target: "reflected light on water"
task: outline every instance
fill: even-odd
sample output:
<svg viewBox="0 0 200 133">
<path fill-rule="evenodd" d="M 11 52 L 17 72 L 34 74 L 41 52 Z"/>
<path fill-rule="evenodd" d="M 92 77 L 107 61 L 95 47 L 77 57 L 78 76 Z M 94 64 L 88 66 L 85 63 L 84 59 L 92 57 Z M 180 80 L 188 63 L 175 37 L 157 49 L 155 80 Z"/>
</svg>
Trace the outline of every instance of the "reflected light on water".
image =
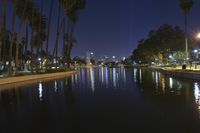
<svg viewBox="0 0 200 133">
<path fill-rule="evenodd" d="M 152 70 L 152 79 L 155 83 L 155 81 L 154 78 L 155 80 L 154 76 L 154 72 Z"/>
<path fill-rule="evenodd" d="M 75 82 L 77 85 L 78 81 L 78 78 L 77 74 L 73 75 L 75 76 Z"/>
<path fill-rule="evenodd" d="M 103 84 L 104 82 L 104 67 L 102 67 L 101 70 L 101 80 Z"/>
<path fill-rule="evenodd" d="M 158 72 L 156 72 L 155 75 L 156 87 L 157 90 L 159 85 L 158 76 Z"/>
<path fill-rule="evenodd" d="M 200 114 L 200 91 L 199 84 L 198 83 L 194 83 L 194 90 L 195 102 L 198 106 L 199 114 Z M 200 117 L 200 115 L 198 116 Z"/>
<path fill-rule="evenodd" d="M 57 86 L 57 81 L 55 81 L 54 84 L 54 90 L 56 93 L 58 89 Z"/>
<path fill-rule="evenodd" d="M 93 92 L 95 91 L 94 78 L 94 70 L 91 66 L 90 69 L 90 76 L 91 82 L 90 80 L 91 84 L 91 88 Z"/>
<path fill-rule="evenodd" d="M 134 68 L 134 82 L 137 82 L 137 70 L 138 69 Z"/>
<path fill-rule="evenodd" d="M 199 103 L 200 91 L 198 83 L 194 83 L 194 91 L 195 101 L 198 105 Z"/>
<path fill-rule="evenodd" d="M 169 86 L 171 90 L 173 87 L 173 80 L 170 76 L 169 81 Z"/>
<path fill-rule="evenodd" d="M 108 68 L 106 66 L 105 70 L 105 74 L 106 84 L 106 88 L 108 88 Z"/>
<path fill-rule="evenodd" d="M 142 83 L 142 70 L 140 68 L 139 73 L 140 83 Z"/>
<path fill-rule="evenodd" d="M 38 89 L 39 93 L 39 97 L 40 101 L 44 100 L 42 99 L 43 95 L 43 91 L 42 84 L 40 81 Z"/>
<path fill-rule="evenodd" d="M 124 83 L 126 83 L 126 73 L 125 69 L 121 69 L 123 70 L 123 75 Z"/>
<path fill-rule="evenodd" d="M 165 84 L 165 80 L 164 76 L 161 76 L 161 85 L 163 93 L 165 93 L 166 85 Z"/>
<path fill-rule="evenodd" d="M 116 79 L 117 77 L 116 72 L 116 68 L 113 68 L 113 76 L 112 74 L 113 78 L 113 86 L 116 87 Z"/>
</svg>

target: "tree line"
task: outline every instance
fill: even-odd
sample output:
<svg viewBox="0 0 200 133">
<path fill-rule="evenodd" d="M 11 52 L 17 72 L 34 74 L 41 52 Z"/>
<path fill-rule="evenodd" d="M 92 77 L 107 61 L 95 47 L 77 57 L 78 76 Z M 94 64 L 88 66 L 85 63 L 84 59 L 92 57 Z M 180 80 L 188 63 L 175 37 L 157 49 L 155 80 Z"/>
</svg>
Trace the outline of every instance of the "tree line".
<svg viewBox="0 0 200 133">
<path fill-rule="evenodd" d="M 27 60 L 30 60 L 30 65 L 32 74 L 35 71 L 32 69 L 36 67 L 36 72 L 38 72 L 39 63 L 37 61 L 40 56 L 43 55 L 45 60 L 46 69 L 48 69 L 49 64 L 51 63 L 51 59 L 56 59 L 55 64 L 57 70 L 58 62 L 58 52 L 59 38 L 62 32 L 63 42 L 62 46 L 63 50 L 63 61 L 62 59 L 63 64 L 69 64 L 71 59 L 70 55 L 73 47 L 76 42 L 74 35 L 75 30 L 79 15 L 79 12 L 85 8 L 86 2 L 85 0 L 47 0 L 49 1 L 40 0 L 40 3 L 37 3 L 36 0 L 2 0 L 2 11 L 0 35 L 0 58 L 1 66 L 8 66 L 9 77 L 13 72 L 13 63 L 17 74 L 19 70 L 23 70 Z M 53 50 L 49 50 L 49 42 L 51 34 L 55 34 L 55 42 L 53 42 Z M 52 21 L 56 21 L 56 33 L 51 33 L 52 25 Z M 7 9 L 12 9 L 12 15 L 11 20 L 7 19 Z M 56 20 L 52 20 L 53 11 L 57 10 Z M 46 4 L 49 8 L 47 16 L 45 15 L 44 10 Z M 56 2 L 58 2 L 58 7 L 54 6 Z M 6 25 L 10 20 L 10 26 Z M 16 28 L 16 23 L 18 24 Z M 22 30 L 25 28 L 25 31 Z M 11 5 L 11 7 L 8 6 Z M 5 63 L 8 62 L 8 64 Z"/>
<path fill-rule="evenodd" d="M 138 40 L 138 45 L 136 49 L 133 51 L 132 55 L 132 59 L 137 63 L 151 64 L 152 62 L 160 64 L 162 63 L 167 64 L 171 60 L 172 56 L 176 62 L 179 64 L 183 63 L 185 56 L 184 49 L 185 51 L 185 33 L 180 27 L 176 26 L 169 25 L 167 24 L 163 24 L 157 29 L 151 30 L 148 35 L 148 37 L 139 41 Z M 189 49 L 190 49 L 195 46 L 196 42 L 192 37 L 188 36 L 189 45 Z"/>
</svg>

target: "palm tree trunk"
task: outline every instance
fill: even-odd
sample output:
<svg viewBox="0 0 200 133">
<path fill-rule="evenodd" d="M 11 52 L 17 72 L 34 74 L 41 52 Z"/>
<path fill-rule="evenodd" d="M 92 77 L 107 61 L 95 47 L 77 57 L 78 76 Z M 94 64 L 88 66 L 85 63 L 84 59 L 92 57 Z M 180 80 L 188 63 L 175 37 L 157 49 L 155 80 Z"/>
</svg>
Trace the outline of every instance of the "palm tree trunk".
<svg viewBox="0 0 200 133">
<path fill-rule="evenodd" d="M 41 62 L 38 60 L 39 52 L 39 47 L 37 47 L 36 52 L 37 61 L 36 62 L 36 71 L 38 74 L 39 66 L 38 61 Z"/>
<path fill-rule="evenodd" d="M 185 57 L 186 55 L 185 60 L 187 64 L 188 61 L 188 41 L 187 28 L 187 13 L 185 13 Z"/>
<path fill-rule="evenodd" d="M 32 24 L 31 31 L 31 40 L 30 38 L 31 42 L 30 40 L 31 50 L 31 65 L 30 63 L 31 70 L 32 75 L 33 73 L 33 61 L 34 63 L 33 56 L 33 47 L 34 43 L 33 45 L 34 30 L 33 22 L 34 20 L 34 9 L 32 6 L 32 11 L 31 20 Z M 30 1 L 33 3 L 34 1 L 35 0 Z"/>
<path fill-rule="evenodd" d="M 17 33 L 17 38 L 16 51 L 15 61 L 16 69 L 16 74 L 18 72 L 19 64 L 19 52 L 20 42 L 21 38 L 20 40 L 21 36 L 21 33 L 23 25 L 23 21 L 21 20 L 20 19 L 20 24 L 18 34 Z"/>
<path fill-rule="evenodd" d="M 73 22 L 69 20 L 69 39 L 67 52 L 68 64 L 68 68 L 70 65 L 69 66 L 71 58 L 71 53 L 73 46 L 73 36 L 75 28 L 75 23 L 73 23 Z"/>
<path fill-rule="evenodd" d="M 57 28 L 56 39 L 54 47 L 53 56 L 54 58 L 54 54 L 56 54 L 55 59 L 56 57 L 56 70 L 57 68 L 57 64 L 58 66 L 57 61 L 58 54 L 57 56 L 58 52 L 57 54 L 58 47 L 59 35 L 60 18 L 61 12 L 61 6 L 59 3 L 58 12 L 57 24 Z"/>
<path fill-rule="evenodd" d="M 26 9 L 27 4 L 27 0 L 25 0 L 25 5 L 23 9 L 22 15 L 20 19 L 20 23 L 19 30 L 17 37 L 17 41 L 16 52 L 16 60 L 15 58 L 16 66 L 16 74 L 18 72 L 19 62 L 19 49 L 21 37 L 21 35 L 23 24 L 23 20 Z"/>
<path fill-rule="evenodd" d="M 42 52 L 42 44 L 38 44 L 36 51 L 37 62 L 36 63 L 37 67 L 37 71 L 36 71 L 38 74 L 38 67 L 39 69 L 38 65 L 39 66 L 38 62 L 39 54 L 39 48 L 40 46 Z M 42 23 L 42 16 L 41 14 L 39 21 L 40 21 L 39 24 L 39 31 L 38 29 L 39 36 L 38 40 L 39 38 L 39 42 L 36 43 L 41 43 L 41 35 L 40 37 Z M 41 0 L 41 11 L 40 11 L 42 15 L 43 9 L 43 0 Z"/>
<path fill-rule="evenodd" d="M 13 49 L 13 45 L 14 41 L 13 40 L 14 32 L 15 24 L 14 26 L 15 22 L 15 17 L 16 13 L 14 9 L 15 7 L 16 1 L 14 0 L 13 3 L 13 10 L 11 24 L 11 31 L 10 35 L 11 33 L 10 37 L 9 52 L 9 76 L 12 76 L 12 57 L 13 55 L 12 56 Z"/>
<path fill-rule="evenodd" d="M 4 39 L 4 36 L 6 28 L 6 14 L 7 4 L 7 0 L 2 0 L 2 5 L 3 3 L 2 8 L 2 19 L 1 26 L 0 41 L 0 61 L 2 61 L 2 54 L 3 56 L 2 52 L 3 54 L 2 47 Z"/>
<path fill-rule="evenodd" d="M 49 41 L 50 33 L 51 25 L 51 21 L 53 10 L 53 6 L 54 0 L 51 0 L 50 7 L 49 17 L 48 22 L 48 27 L 47 36 L 46 49 L 46 60 L 47 58 L 46 62 L 47 60 L 46 65 L 46 69 L 47 71 L 48 61 L 48 51 L 49 47 L 48 49 L 49 45 Z"/>
<path fill-rule="evenodd" d="M 25 44 L 25 48 L 24 52 L 26 52 L 28 48 L 28 44 L 29 32 L 29 26 L 28 28 L 29 24 L 27 19 L 26 24 L 26 38 L 25 42 L 26 40 Z"/>
</svg>

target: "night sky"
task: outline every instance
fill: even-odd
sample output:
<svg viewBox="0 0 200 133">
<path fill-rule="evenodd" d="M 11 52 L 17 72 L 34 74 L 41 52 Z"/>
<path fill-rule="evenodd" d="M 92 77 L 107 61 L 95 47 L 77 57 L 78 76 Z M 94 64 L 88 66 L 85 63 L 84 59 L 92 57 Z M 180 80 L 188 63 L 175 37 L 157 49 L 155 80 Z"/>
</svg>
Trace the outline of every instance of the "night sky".
<svg viewBox="0 0 200 133">
<path fill-rule="evenodd" d="M 79 20 L 76 29 L 76 38 L 78 42 L 74 48 L 71 56 L 85 56 L 87 51 L 92 51 L 96 59 L 104 55 L 106 55 L 110 57 L 114 55 L 120 59 L 124 56 L 129 57 L 133 49 L 137 47 L 137 41 L 145 38 L 150 30 L 157 28 L 161 25 L 166 23 L 183 27 L 184 25 L 184 16 L 183 12 L 179 9 L 179 0 L 87 0 L 86 9 L 79 13 Z M 194 5 L 190 12 L 189 17 L 189 22 L 188 29 L 193 36 L 200 30 L 200 1 L 196 0 Z M 57 4 L 55 2 L 53 19 L 52 24 L 51 45 L 53 45 L 56 28 L 57 12 Z M 49 8 L 49 4 L 50 0 L 45 0 L 45 6 L 44 13 L 48 17 Z M 8 8 L 7 27 L 10 27 L 11 10 L 12 9 Z M 60 46 L 62 46 L 62 38 L 60 38 Z M 2 4 L 0 0 L 0 10 Z M 18 25 L 16 22 L 16 28 Z M 39 0 L 36 1 L 39 2 Z"/>
</svg>

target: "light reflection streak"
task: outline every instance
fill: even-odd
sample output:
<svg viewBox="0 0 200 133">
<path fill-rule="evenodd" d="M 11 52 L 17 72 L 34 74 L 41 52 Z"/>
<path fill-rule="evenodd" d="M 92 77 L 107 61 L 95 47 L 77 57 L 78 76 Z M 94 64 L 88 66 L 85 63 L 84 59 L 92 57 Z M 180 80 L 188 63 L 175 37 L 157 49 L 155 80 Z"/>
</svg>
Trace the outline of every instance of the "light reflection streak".
<svg viewBox="0 0 200 133">
<path fill-rule="evenodd" d="M 158 76 L 158 72 L 156 72 L 155 75 L 156 84 L 156 88 L 157 90 L 159 85 Z"/>
<path fill-rule="evenodd" d="M 153 70 L 152 73 L 152 80 L 155 81 L 154 74 Z"/>
<path fill-rule="evenodd" d="M 137 82 L 137 70 L 138 69 L 134 68 L 134 82 Z"/>
<path fill-rule="evenodd" d="M 56 93 L 58 89 L 57 86 L 57 81 L 55 81 L 54 84 L 54 90 Z"/>
<path fill-rule="evenodd" d="M 39 100 L 42 101 L 43 99 L 43 92 L 42 83 L 40 81 L 38 89 L 39 93 Z"/>
<path fill-rule="evenodd" d="M 124 85 L 126 82 L 126 72 L 124 68 L 122 69 L 123 73 L 123 75 Z"/>
<path fill-rule="evenodd" d="M 165 78 L 162 76 L 160 77 L 161 81 L 162 89 L 163 93 L 165 93 L 165 89 L 166 87 L 165 82 Z"/>
<path fill-rule="evenodd" d="M 104 67 L 102 67 L 101 70 L 101 80 L 103 84 L 104 82 Z"/>
<path fill-rule="evenodd" d="M 116 68 L 113 68 L 113 76 L 112 74 L 113 78 L 113 86 L 116 87 L 116 77 L 117 79 L 116 74 Z"/>
<path fill-rule="evenodd" d="M 106 66 L 105 70 L 105 74 L 106 84 L 106 88 L 108 88 L 108 68 Z"/>
<path fill-rule="evenodd" d="M 139 73 L 140 83 L 142 83 L 142 70 L 140 68 Z"/>
<path fill-rule="evenodd" d="M 75 84 L 79 83 L 78 82 L 78 78 L 77 74 L 73 75 L 75 76 Z"/>
<path fill-rule="evenodd" d="M 90 76 L 91 82 L 91 86 L 93 93 L 95 91 L 94 78 L 94 70 L 91 66 L 90 69 Z"/>
<path fill-rule="evenodd" d="M 194 83 L 194 91 L 195 101 L 198 105 L 199 104 L 200 90 L 198 83 Z"/>
<path fill-rule="evenodd" d="M 170 76 L 169 81 L 169 86 L 171 90 L 173 87 L 173 80 Z"/>
</svg>

